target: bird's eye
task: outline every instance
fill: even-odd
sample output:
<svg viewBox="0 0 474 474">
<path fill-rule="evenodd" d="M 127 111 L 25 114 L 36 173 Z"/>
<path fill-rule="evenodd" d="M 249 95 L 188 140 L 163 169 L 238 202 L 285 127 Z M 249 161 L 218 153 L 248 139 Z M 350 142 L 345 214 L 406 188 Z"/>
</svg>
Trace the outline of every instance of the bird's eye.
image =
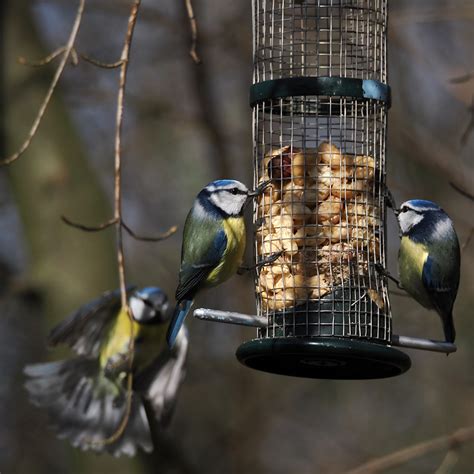
<svg viewBox="0 0 474 474">
<path fill-rule="evenodd" d="M 232 193 L 230 194 L 237 195 L 239 191 L 238 188 L 232 188 L 230 192 Z"/>
<path fill-rule="evenodd" d="M 400 212 L 406 212 L 408 211 L 408 207 L 406 206 L 402 206 L 400 210 L 402 211 Z"/>
</svg>

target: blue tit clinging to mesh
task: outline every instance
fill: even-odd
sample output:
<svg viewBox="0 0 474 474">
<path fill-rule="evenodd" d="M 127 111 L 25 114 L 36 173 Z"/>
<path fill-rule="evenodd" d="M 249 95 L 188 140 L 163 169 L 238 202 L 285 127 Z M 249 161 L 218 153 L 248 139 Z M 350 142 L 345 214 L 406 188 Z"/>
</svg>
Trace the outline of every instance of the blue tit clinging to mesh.
<svg viewBox="0 0 474 474">
<path fill-rule="evenodd" d="M 245 185 L 238 181 L 232 180 L 219 180 L 211 183 L 201 190 L 197 196 L 191 209 L 187 216 L 184 228 L 181 257 L 181 265 L 179 275 L 179 282 L 176 292 L 176 307 L 168 330 L 167 337 L 168 345 L 172 347 L 197 292 L 204 288 L 217 285 L 225 281 L 237 271 L 242 262 L 245 249 L 245 225 L 243 215 L 243 211 L 248 198 L 259 192 L 249 191 Z"/>
<path fill-rule="evenodd" d="M 425 200 L 411 200 L 402 204 L 397 213 L 402 235 L 398 261 L 400 281 L 401 286 L 422 305 L 427 308 L 436 310 L 441 317 L 446 341 L 453 343 L 455 339 L 455 331 L 452 312 L 460 280 L 460 249 L 458 239 L 452 221 L 444 211 L 435 203 Z"/>
<path fill-rule="evenodd" d="M 148 452 L 153 449 L 150 427 L 151 422 L 164 428 L 169 422 L 174 409 L 179 388 L 184 377 L 188 342 L 187 331 L 181 331 L 174 348 L 170 351 L 165 342 L 166 324 L 169 320 L 168 299 L 160 288 L 148 287 L 138 290 L 128 289 L 128 300 L 133 319 L 133 323 L 126 310 L 121 307 L 120 290 L 108 292 L 97 299 L 81 307 L 52 330 L 48 338 L 49 345 L 67 344 L 76 352 L 77 356 L 55 362 L 27 365 L 24 371 L 28 378 L 25 385 L 34 404 L 45 408 L 59 437 L 84 450 L 90 449 L 99 452 L 107 451 L 115 456 L 126 454 L 133 457 L 139 447 Z M 130 344 L 132 323 L 135 347 L 132 369 L 133 377 L 133 394 L 128 422 L 122 434 L 114 442 L 103 442 L 117 432 L 126 415 L 127 407 L 127 376 L 130 370 Z"/>
</svg>

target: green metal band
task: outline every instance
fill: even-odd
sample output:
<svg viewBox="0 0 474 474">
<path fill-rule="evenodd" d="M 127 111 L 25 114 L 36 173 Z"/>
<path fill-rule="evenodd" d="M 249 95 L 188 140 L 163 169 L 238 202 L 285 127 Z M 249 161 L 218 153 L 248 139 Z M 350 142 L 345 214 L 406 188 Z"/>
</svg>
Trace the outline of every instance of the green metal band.
<svg viewBox="0 0 474 474">
<path fill-rule="evenodd" d="M 378 81 L 349 78 L 334 77 L 298 77 L 270 80 L 254 84 L 250 88 L 250 105 L 253 107 L 257 104 L 266 100 L 284 98 L 298 96 L 315 96 L 346 97 L 364 100 L 376 100 L 386 103 L 389 108 L 391 104 L 391 95 L 389 86 Z"/>
</svg>

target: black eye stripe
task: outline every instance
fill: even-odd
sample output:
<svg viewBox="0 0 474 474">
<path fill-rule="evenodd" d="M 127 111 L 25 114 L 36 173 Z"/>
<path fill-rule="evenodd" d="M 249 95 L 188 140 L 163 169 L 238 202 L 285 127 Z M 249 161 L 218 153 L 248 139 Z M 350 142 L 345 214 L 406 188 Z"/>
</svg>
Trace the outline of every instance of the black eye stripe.
<svg viewBox="0 0 474 474">
<path fill-rule="evenodd" d="M 154 309 L 154 306 L 152 302 L 146 299 L 142 299 L 142 300 L 145 305 L 146 306 L 150 308 Z"/>
<path fill-rule="evenodd" d="M 407 207 L 405 207 L 401 209 L 401 211 L 402 213 L 410 211 L 415 213 L 419 215 L 421 215 L 425 212 L 423 211 L 422 211 Z"/>
<path fill-rule="evenodd" d="M 220 193 L 225 192 L 230 193 L 234 195 L 243 195 L 247 194 L 246 192 L 241 190 L 238 188 L 232 188 L 230 189 L 218 189 L 213 192 L 217 192 Z"/>
</svg>

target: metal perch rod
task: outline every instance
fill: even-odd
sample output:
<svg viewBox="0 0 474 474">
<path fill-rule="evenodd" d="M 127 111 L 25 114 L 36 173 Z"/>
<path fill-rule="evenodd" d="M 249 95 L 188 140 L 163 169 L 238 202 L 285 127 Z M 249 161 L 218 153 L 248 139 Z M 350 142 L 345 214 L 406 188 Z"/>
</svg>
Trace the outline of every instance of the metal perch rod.
<svg viewBox="0 0 474 474">
<path fill-rule="evenodd" d="M 438 341 L 427 339 L 396 335 L 392 334 L 392 345 L 395 346 L 408 348 L 425 350 L 429 351 L 440 352 L 449 354 L 457 351 L 456 345 L 451 343 L 442 341 Z"/>
<path fill-rule="evenodd" d="M 267 318 L 254 315 L 249 315 L 240 313 L 203 308 L 199 308 L 193 311 L 194 317 L 205 320 L 224 323 L 263 328 L 267 327 Z M 449 354 L 457 351 L 457 346 L 451 343 L 407 336 L 392 335 L 391 340 L 391 345 L 399 347 L 424 350 L 445 353 Z"/>
<path fill-rule="evenodd" d="M 215 310 L 204 308 L 198 308 L 193 313 L 194 317 L 204 320 L 247 326 L 263 328 L 267 327 L 267 318 L 254 315 L 249 315 L 240 313 L 224 311 Z"/>
</svg>

